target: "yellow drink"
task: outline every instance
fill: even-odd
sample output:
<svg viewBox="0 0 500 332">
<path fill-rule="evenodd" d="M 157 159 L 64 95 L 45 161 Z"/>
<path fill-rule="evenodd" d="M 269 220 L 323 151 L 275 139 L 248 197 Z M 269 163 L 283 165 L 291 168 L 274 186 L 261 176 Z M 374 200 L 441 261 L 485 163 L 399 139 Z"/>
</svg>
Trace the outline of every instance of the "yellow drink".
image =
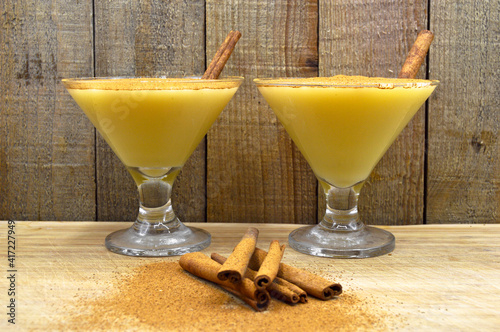
<svg viewBox="0 0 500 332">
<path fill-rule="evenodd" d="M 420 80 L 405 80 L 359 77 L 336 76 L 331 78 L 289 79 L 256 81 L 260 91 L 308 162 L 318 178 L 338 188 L 347 188 L 365 180 L 397 136 L 433 91 L 435 87 L 430 81 Z"/>
<path fill-rule="evenodd" d="M 168 79 L 149 79 L 117 79 L 102 81 L 94 80 L 86 82 L 82 80 L 67 86 L 69 92 L 116 154 L 128 168 L 158 169 L 182 167 L 220 113 L 235 93 L 240 82 L 229 81 L 193 83 L 193 79 Z"/>
<path fill-rule="evenodd" d="M 139 206 L 137 218 L 132 227 L 111 233 L 105 239 L 106 248 L 113 252 L 131 256 L 166 256 L 179 255 L 204 249 L 211 243 L 211 237 L 209 233 L 201 229 L 185 226 L 175 215 L 171 200 L 174 181 L 186 161 L 215 120 L 237 90 L 244 78 L 239 77 L 211 80 L 191 78 L 111 78 L 86 78 L 64 79 L 63 84 L 116 154 L 125 165 L 137 184 L 139 195 Z"/>
</svg>

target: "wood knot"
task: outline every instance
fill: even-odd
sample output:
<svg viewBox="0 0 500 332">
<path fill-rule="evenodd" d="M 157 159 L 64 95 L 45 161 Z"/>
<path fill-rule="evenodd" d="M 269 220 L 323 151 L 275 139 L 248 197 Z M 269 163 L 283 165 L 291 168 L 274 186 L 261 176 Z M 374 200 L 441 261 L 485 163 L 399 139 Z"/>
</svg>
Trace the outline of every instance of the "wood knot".
<svg viewBox="0 0 500 332">
<path fill-rule="evenodd" d="M 486 151 L 486 145 L 484 142 L 480 137 L 474 136 L 471 141 L 470 143 L 472 147 L 476 153 L 480 153 L 482 149 L 483 153 Z"/>
</svg>

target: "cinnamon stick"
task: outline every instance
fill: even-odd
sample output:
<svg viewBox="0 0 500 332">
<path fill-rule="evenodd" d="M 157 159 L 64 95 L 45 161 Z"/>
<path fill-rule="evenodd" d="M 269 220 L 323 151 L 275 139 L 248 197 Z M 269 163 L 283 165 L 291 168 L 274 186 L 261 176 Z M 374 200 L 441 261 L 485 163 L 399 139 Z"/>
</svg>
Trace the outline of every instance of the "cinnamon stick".
<svg viewBox="0 0 500 332">
<path fill-rule="evenodd" d="M 281 246 L 277 240 L 271 242 L 268 253 L 264 259 L 258 271 L 257 275 L 254 280 L 255 284 L 258 289 L 266 289 L 268 285 L 270 285 L 277 275 L 279 269 L 279 265 L 284 253 L 285 245 Z"/>
<path fill-rule="evenodd" d="M 217 79 L 220 74 L 233 51 L 237 42 L 241 38 L 241 33 L 238 31 L 230 31 L 226 38 L 217 51 L 201 79 Z"/>
<path fill-rule="evenodd" d="M 221 267 L 217 275 L 218 278 L 223 281 L 228 280 L 233 283 L 239 283 L 245 274 L 249 261 L 254 251 L 259 233 L 258 228 L 250 227 L 244 235 L 241 241 L 237 245 L 234 250 L 223 265 Z"/>
<path fill-rule="evenodd" d="M 268 308 L 270 301 L 270 297 L 268 291 L 258 290 L 249 278 L 243 278 L 239 284 L 235 284 L 228 281 L 222 281 L 216 276 L 221 266 L 221 265 L 200 252 L 191 253 L 185 254 L 180 258 L 179 263 L 182 268 L 194 275 L 217 284 L 228 290 L 239 297 L 248 304 L 258 311 L 262 311 Z"/>
<path fill-rule="evenodd" d="M 284 286 L 273 282 L 268 288 L 268 292 L 269 292 L 271 296 L 281 301 L 291 304 L 295 304 L 301 301 L 301 297 L 296 293 L 287 287 Z"/>
<path fill-rule="evenodd" d="M 434 37 L 434 35 L 431 31 L 427 30 L 423 30 L 418 34 L 417 38 L 412 47 L 409 53 L 401 70 L 398 75 L 398 78 L 415 78 L 419 69 L 424 61 L 426 56 Z"/>
<path fill-rule="evenodd" d="M 277 284 L 285 287 L 299 296 L 299 302 L 304 303 L 308 302 L 307 295 L 307 293 L 302 289 L 296 285 L 286 280 L 279 277 L 276 277 L 273 282 L 273 284 Z"/>
<path fill-rule="evenodd" d="M 276 277 L 272 283 L 268 285 L 267 290 L 270 294 L 272 296 L 282 301 L 293 304 L 300 302 L 304 303 L 307 302 L 307 293 L 303 290 L 296 286 L 278 277 Z M 222 265 L 228 258 L 216 253 L 212 253 L 211 256 L 212 259 Z M 249 280 L 254 280 L 257 275 L 257 271 L 247 268 L 245 275 L 245 277 L 251 279 Z"/>
<path fill-rule="evenodd" d="M 256 301 L 243 295 L 238 291 L 229 287 L 220 285 L 222 288 L 238 297 L 254 309 L 254 310 L 259 311 L 265 311 L 267 308 L 269 304 L 268 303 L 264 306 L 261 305 Z"/>
<path fill-rule="evenodd" d="M 296 285 L 311 295 L 323 300 L 328 300 L 342 293 L 342 286 L 337 283 L 333 283 L 321 277 L 304 270 L 281 263 L 280 264 L 277 276 L 290 282 Z M 256 247 L 254 253 L 252 256 L 248 266 L 252 269 L 258 269 L 264 260 L 267 253 L 263 250 Z"/>
</svg>

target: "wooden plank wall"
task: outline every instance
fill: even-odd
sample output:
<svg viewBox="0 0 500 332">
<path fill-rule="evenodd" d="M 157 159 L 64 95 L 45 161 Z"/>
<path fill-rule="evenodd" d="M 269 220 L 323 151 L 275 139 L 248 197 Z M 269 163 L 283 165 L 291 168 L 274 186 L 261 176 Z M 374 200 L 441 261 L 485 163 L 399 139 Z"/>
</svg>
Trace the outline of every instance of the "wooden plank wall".
<svg viewBox="0 0 500 332">
<path fill-rule="evenodd" d="M 321 45 L 320 60 L 320 76 L 328 76 L 340 74 L 391 77 L 396 77 L 415 38 L 417 32 L 427 28 L 427 0 L 405 1 L 370 2 L 366 1 L 339 1 L 321 1 L 320 17 L 331 17 L 335 19 L 325 20 L 319 33 Z M 361 217 L 368 222 L 378 224 L 418 224 L 423 222 L 424 199 L 425 110 L 423 106 L 384 156 L 372 173 L 362 190 L 359 203 Z M 426 67 L 424 65 L 417 76 L 425 79 Z"/>
<path fill-rule="evenodd" d="M 317 216 L 316 180 L 309 167 L 253 84 L 252 79 L 258 77 L 289 76 L 317 76 L 318 55 L 317 50 L 318 10 L 317 1 L 294 0 L 290 1 L 249 1 L 229 0 L 225 6 L 220 6 L 220 1 L 207 1 L 207 25 L 214 28 L 207 30 L 207 54 L 213 54 L 231 28 L 240 30 L 243 36 L 227 67 L 227 74 L 247 77 L 245 83 L 207 136 L 208 140 L 207 184 L 208 194 L 208 221 L 231 222 L 315 223 Z"/>
<path fill-rule="evenodd" d="M 161 1 L 138 1 L 121 0 L 117 1 L 95 1 L 95 76 L 183 76 L 203 73 L 205 68 L 205 38 L 204 34 L 205 6 L 204 1 Z M 102 138 L 97 135 L 96 155 L 97 191 L 97 220 L 134 220 L 137 215 L 138 199 L 136 185 L 124 167 Z M 198 147 L 183 170 L 189 176 L 180 176 L 174 189 L 175 195 L 176 210 L 184 221 L 198 221 L 206 219 L 205 164 L 206 155 L 205 142 Z"/>
<path fill-rule="evenodd" d="M 200 74 L 229 30 L 238 29 L 244 34 L 222 75 L 245 75 L 245 82 L 188 162 L 175 184 L 174 208 L 183 221 L 294 223 L 314 223 L 323 214 L 323 199 L 311 170 L 252 83 L 254 77 L 354 74 L 395 77 L 419 29 L 429 28 L 437 34 L 427 62 L 418 75 L 443 82 L 377 166 L 362 192 L 360 206 L 362 216 L 370 224 L 464 223 L 500 223 L 500 144 L 499 140 L 500 88 L 499 5 L 497 1 L 466 0 L 459 3 L 435 0 L 367 2 L 351 1 L 288 0 L 168 1 L 155 0 L 81 1 L 33 1 L 3 0 L 0 6 L 0 219 L 45 220 L 134 220 L 137 207 L 137 195 L 134 184 L 123 167 L 59 83 L 62 77 L 182 75 Z"/>
<path fill-rule="evenodd" d="M 429 106 L 428 137 L 427 215 L 427 222 L 468 223 L 485 223 L 493 221 L 499 222 L 500 216 L 500 24 L 500 3 L 496 1 L 478 1 L 460 3 L 433 1 L 431 8 L 431 26 L 441 33 L 437 35 L 429 61 L 431 76 L 442 77 L 442 84 Z"/>
<path fill-rule="evenodd" d="M 93 76 L 93 41 L 92 4 L 87 2 L 73 3 L 62 3 L 59 7 L 48 1 L 25 1 L 5 0 L 0 3 L 0 99 L 0 219 L 12 218 L 31 220 L 91 220 L 96 219 L 94 130 L 60 83 L 60 78 L 70 76 Z"/>
</svg>

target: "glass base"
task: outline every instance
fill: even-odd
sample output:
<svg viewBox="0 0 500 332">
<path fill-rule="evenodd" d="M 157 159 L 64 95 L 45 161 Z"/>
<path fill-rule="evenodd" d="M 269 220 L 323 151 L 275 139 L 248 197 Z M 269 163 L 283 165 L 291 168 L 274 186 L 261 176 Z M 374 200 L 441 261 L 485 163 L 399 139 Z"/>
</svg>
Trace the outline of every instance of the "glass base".
<svg viewBox="0 0 500 332">
<path fill-rule="evenodd" d="M 117 231 L 108 235 L 105 240 L 105 245 L 107 249 L 115 253 L 131 256 L 170 256 L 181 255 L 191 252 L 199 251 L 209 246 L 211 242 L 211 235 L 207 231 L 200 229 L 183 225 L 180 221 L 173 228 L 162 224 L 152 224 L 136 221 L 131 228 Z"/>
<path fill-rule="evenodd" d="M 289 234 L 289 245 L 294 249 L 302 253 L 317 256 L 339 258 L 365 258 L 378 256 L 392 252 L 395 247 L 395 237 L 389 232 L 378 228 L 367 226 L 357 231 L 334 231 L 319 225 L 300 227 Z"/>
</svg>

